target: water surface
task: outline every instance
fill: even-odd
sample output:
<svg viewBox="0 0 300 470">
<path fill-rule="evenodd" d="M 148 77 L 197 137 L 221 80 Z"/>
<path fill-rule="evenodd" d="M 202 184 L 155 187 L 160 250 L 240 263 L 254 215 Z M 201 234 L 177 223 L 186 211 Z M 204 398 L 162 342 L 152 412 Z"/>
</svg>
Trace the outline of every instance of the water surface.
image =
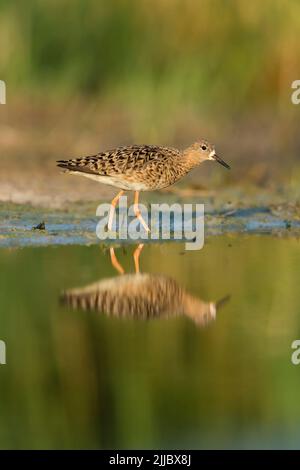
<svg viewBox="0 0 300 470">
<path fill-rule="evenodd" d="M 300 292 L 299 287 L 300 249 L 299 240 L 254 235 L 209 238 L 203 250 L 195 252 L 184 251 L 184 243 L 146 245 L 140 256 L 141 275 L 134 274 L 133 246 L 117 249 L 115 253 L 126 274 L 121 277 L 111 266 L 109 253 L 96 246 L 68 246 L 0 250 L 0 339 L 5 340 L 7 348 L 7 365 L 0 365 L 0 448 L 196 448 L 299 447 L 300 409 L 298 394 L 300 383 L 300 367 L 291 363 L 291 343 L 300 337 Z"/>
</svg>

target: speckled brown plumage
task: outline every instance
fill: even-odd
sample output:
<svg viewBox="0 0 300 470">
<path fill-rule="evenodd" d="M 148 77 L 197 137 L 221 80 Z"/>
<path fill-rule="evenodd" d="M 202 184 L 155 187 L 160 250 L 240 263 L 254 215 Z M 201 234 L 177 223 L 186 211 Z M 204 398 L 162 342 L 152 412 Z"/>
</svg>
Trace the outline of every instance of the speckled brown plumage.
<svg viewBox="0 0 300 470">
<path fill-rule="evenodd" d="M 113 181 L 119 182 L 119 184 L 113 184 L 123 189 L 128 189 L 128 184 L 140 183 L 145 185 L 145 189 L 160 189 L 174 183 L 188 171 L 187 165 L 180 151 L 172 148 L 144 145 L 141 146 L 136 145 L 127 147 L 121 147 L 92 156 L 83 157 L 65 161 L 59 161 L 57 165 L 72 172 L 80 172 L 107 177 L 107 184 L 110 184 L 109 177 L 115 177 Z M 105 178 L 101 182 L 105 182 Z"/>
<path fill-rule="evenodd" d="M 202 140 L 183 151 L 174 148 L 149 145 L 136 145 L 125 147 L 121 147 L 94 155 L 68 160 L 59 160 L 57 165 L 72 173 L 77 173 L 92 177 L 103 177 L 98 181 L 108 184 L 119 187 L 125 190 L 129 189 L 136 190 L 149 190 L 160 189 L 173 184 L 185 175 L 193 168 L 206 160 L 215 159 L 215 154 L 214 147 L 206 141 Z M 142 188 L 135 189 L 140 184 Z"/>
</svg>

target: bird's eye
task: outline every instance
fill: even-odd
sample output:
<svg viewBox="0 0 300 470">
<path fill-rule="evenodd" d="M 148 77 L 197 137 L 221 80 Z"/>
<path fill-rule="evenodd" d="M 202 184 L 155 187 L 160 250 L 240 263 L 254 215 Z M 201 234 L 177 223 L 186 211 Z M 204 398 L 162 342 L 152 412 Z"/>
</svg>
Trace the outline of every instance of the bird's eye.
<svg viewBox="0 0 300 470">
<path fill-rule="evenodd" d="M 205 151 L 206 149 L 207 151 L 207 146 L 206 145 L 202 145 L 201 148 L 201 149 Z"/>
</svg>

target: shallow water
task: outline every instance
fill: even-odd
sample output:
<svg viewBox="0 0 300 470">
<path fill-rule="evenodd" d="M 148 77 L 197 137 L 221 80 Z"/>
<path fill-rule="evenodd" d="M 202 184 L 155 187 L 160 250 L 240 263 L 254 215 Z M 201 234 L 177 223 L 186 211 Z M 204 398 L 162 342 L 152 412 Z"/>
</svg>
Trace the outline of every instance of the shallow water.
<svg viewBox="0 0 300 470">
<path fill-rule="evenodd" d="M 299 237 L 300 231 L 299 205 L 295 203 L 279 202 L 271 204 L 270 200 L 265 200 L 263 196 L 258 197 L 250 202 L 245 194 L 239 194 L 239 201 L 225 203 L 223 198 L 220 202 L 214 199 L 210 202 L 201 198 L 196 198 L 190 216 L 188 207 L 186 211 L 187 219 L 183 234 L 182 229 L 182 208 L 187 201 L 182 199 L 177 210 L 177 216 L 170 219 L 167 212 L 165 214 L 166 218 L 151 224 L 151 234 L 147 236 L 146 231 L 140 234 L 143 242 L 147 243 L 162 240 L 180 240 L 191 241 L 196 237 L 195 228 L 199 234 L 201 230 L 200 208 L 195 212 L 195 204 L 205 204 L 205 233 L 206 237 L 214 235 L 253 234 L 267 234 L 275 236 L 282 236 Z M 0 248 L 12 248 L 36 246 L 65 245 L 84 245 L 99 244 L 99 239 L 96 233 L 101 217 L 96 215 L 96 204 L 81 205 L 74 207 L 74 211 L 57 211 L 0 203 Z M 114 229 L 107 240 L 100 231 L 100 241 L 106 243 L 125 243 L 118 236 Z M 136 239 L 132 239 L 125 231 L 127 242 L 136 243 Z M 128 225 L 135 217 L 126 215 Z M 35 229 L 41 224 L 46 228 L 42 230 Z M 270 193 L 275 201 L 277 195 Z M 172 205 L 172 200 L 168 197 L 167 201 Z M 198 227 L 195 221 L 197 215 L 198 221 Z M 160 202 L 154 196 L 154 201 Z M 232 191 L 228 195 L 233 196 Z M 115 212 L 119 215 L 119 209 Z M 151 211 L 151 217 L 155 210 Z M 189 223 L 193 220 L 193 224 Z"/>
<path fill-rule="evenodd" d="M 145 245 L 140 257 L 141 275 L 134 275 L 133 247 L 117 249 L 116 255 L 127 274 L 120 277 L 111 265 L 109 253 L 96 246 L 67 246 L 0 250 L 0 310 L 1 314 L 0 339 L 6 341 L 7 365 L 0 365 L 0 448 L 198 448 L 299 447 L 300 407 L 298 392 L 300 384 L 300 367 L 291 363 L 291 343 L 300 337 L 300 292 L 299 287 L 300 247 L 299 240 L 252 235 L 208 238 L 203 251 L 184 251 L 184 244 L 177 243 Z"/>
</svg>

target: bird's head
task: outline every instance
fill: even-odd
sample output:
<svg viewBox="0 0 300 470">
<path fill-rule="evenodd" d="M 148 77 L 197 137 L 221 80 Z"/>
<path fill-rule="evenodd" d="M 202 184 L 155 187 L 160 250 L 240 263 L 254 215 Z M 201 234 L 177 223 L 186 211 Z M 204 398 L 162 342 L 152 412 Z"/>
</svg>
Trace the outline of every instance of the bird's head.
<svg viewBox="0 0 300 470">
<path fill-rule="evenodd" d="M 207 160 L 212 160 L 216 161 L 228 169 L 230 169 L 230 166 L 216 154 L 214 146 L 207 141 L 203 139 L 193 144 L 184 151 L 187 158 L 194 162 L 195 166 L 198 165 Z"/>
</svg>

